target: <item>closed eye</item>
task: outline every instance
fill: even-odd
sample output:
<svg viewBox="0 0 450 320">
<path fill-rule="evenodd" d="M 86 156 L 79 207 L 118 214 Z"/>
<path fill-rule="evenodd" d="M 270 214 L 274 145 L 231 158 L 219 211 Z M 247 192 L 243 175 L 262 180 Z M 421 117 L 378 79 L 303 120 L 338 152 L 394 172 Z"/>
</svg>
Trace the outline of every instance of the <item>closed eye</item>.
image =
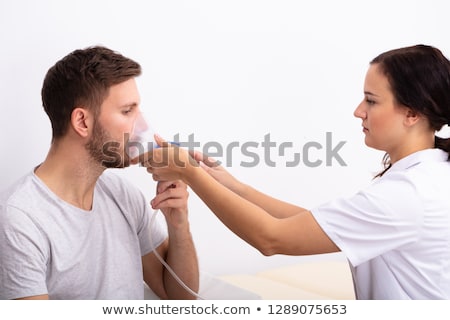
<svg viewBox="0 0 450 320">
<path fill-rule="evenodd" d="M 131 105 L 124 106 L 121 111 L 122 114 L 126 116 L 131 114 L 134 113 L 134 112 L 137 108 L 137 104 L 129 104 Z"/>
<path fill-rule="evenodd" d="M 369 98 L 365 98 L 367 99 L 365 100 L 367 104 L 372 105 L 373 105 L 377 102 L 374 100 Z"/>
<path fill-rule="evenodd" d="M 371 106 L 375 104 L 376 104 L 376 100 L 372 98 L 376 97 L 374 98 L 379 97 L 373 93 L 369 91 L 365 91 L 364 93 L 365 95 L 365 100 L 367 104 Z"/>
</svg>

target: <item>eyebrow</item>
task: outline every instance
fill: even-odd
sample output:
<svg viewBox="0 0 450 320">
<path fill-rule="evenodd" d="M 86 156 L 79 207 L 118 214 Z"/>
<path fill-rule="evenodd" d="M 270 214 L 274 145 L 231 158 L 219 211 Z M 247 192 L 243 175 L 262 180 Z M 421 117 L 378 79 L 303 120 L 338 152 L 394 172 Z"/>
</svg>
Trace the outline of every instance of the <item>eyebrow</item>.
<svg viewBox="0 0 450 320">
<path fill-rule="evenodd" d="M 379 96 L 369 91 L 364 91 L 365 96 L 366 95 L 370 95 L 378 97 Z"/>
<path fill-rule="evenodd" d="M 127 103 L 123 105 L 119 105 L 118 108 L 124 108 L 133 107 L 137 107 L 138 105 L 138 103 L 137 102 L 133 102 L 131 103 Z"/>
</svg>

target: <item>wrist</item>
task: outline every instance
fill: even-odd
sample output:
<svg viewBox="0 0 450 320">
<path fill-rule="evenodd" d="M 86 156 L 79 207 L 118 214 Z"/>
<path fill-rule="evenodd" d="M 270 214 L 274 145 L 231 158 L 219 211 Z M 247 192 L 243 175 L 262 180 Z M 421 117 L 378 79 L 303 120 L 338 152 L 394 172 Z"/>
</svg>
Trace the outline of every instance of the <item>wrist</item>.
<svg viewBox="0 0 450 320">
<path fill-rule="evenodd" d="M 233 184 L 230 185 L 229 188 L 232 191 L 236 194 L 242 197 L 246 194 L 249 187 L 248 185 L 241 182 L 236 179 L 234 179 Z"/>
<path fill-rule="evenodd" d="M 191 160 L 195 163 L 190 162 L 184 170 L 182 170 L 182 177 L 183 182 L 187 184 L 188 186 L 192 186 L 192 183 L 195 183 L 200 175 L 201 175 L 203 170 L 198 163 L 194 160 Z"/>
<path fill-rule="evenodd" d="M 177 243 L 178 242 L 182 243 L 185 241 L 190 241 L 192 240 L 192 236 L 190 230 L 190 226 L 188 222 L 184 223 L 176 224 L 172 224 L 168 223 L 168 233 L 169 237 L 173 243 Z"/>
<path fill-rule="evenodd" d="M 190 176 L 200 167 L 199 163 L 195 160 L 184 150 L 182 150 L 183 153 L 181 157 L 181 161 L 176 162 L 178 161 L 175 160 L 175 164 L 177 168 L 177 172 L 180 180 L 181 180 L 186 183 L 189 179 Z"/>
</svg>

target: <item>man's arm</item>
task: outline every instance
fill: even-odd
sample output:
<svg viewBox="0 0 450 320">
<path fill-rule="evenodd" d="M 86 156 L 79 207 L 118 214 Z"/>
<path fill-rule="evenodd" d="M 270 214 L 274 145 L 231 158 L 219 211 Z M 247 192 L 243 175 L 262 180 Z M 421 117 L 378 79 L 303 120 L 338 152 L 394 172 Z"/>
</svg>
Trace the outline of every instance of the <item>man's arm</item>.
<svg viewBox="0 0 450 320">
<path fill-rule="evenodd" d="M 153 209 L 161 209 L 167 222 L 169 238 L 156 249 L 161 257 L 165 260 L 178 277 L 194 292 L 198 292 L 199 284 L 199 278 L 198 263 L 195 249 L 190 231 L 188 217 L 187 200 L 188 196 L 187 187 L 182 181 L 175 182 L 161 182 L 158 184 L 157 195 L 152 202 Z M 164 266 L 159 262 L 153 251 L 142 258 L 144 273 L 144 279 L 151 289 L 162 299 L 195 299 L 196 297 L 182 287 Z"/>
</svg>

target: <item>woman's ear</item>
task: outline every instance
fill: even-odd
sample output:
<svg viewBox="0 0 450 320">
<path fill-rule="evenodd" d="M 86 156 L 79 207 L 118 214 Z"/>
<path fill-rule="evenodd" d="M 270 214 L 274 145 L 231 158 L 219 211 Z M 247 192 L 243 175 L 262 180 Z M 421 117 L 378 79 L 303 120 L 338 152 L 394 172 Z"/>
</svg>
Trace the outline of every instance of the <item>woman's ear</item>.
<svg viewBox="0 0 450 320">
<path fill-rule="evenodd" d="M 91 114 L 86 108 L 78 107 L 72 111 L 71 118 L 71 125 L 74 131 L 80 136 L 84 138 L 88 137 L 89 135 L 89 131 L 91 130 L 92 122 L 93 118 Z"/>
<path fill-rule="evenodd" d="M 409 127 L 415 125 L 421 118 L 420 114 L 417 112 L 413 110 L 408 108 L 406 111 L 405 118 L 405 125 Z"/>
</svg>

